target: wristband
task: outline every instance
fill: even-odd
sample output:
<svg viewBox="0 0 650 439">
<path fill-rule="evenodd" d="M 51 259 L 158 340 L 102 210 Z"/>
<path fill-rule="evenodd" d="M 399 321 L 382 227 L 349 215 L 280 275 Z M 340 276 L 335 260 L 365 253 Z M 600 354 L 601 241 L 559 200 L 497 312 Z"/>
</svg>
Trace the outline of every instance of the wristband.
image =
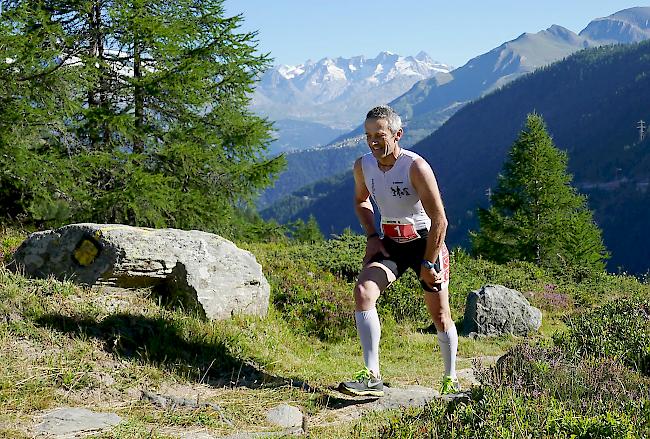
<svg viewBox="0 0 650 439">
<path fill-rule="evenodd" d="M 372 237 L 377 237 L 380 235 L 376 232 L 374 233 L 373 233 L 367 236 L 367 239 L 374 238 Z"/>
<path fill-rule="evenodd" d="M 425 267 L 426 269 L 430 270 L 436 267 L 435 263 L 425 259 L 426 260 L 422 260 L 421 265 Z"/>
</svg>

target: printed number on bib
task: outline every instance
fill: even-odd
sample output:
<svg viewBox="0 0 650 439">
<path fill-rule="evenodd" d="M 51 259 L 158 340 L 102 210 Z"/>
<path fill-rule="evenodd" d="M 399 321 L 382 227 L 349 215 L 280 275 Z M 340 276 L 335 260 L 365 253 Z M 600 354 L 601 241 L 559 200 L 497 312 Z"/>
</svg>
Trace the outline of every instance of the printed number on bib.
<svg viewBox="0 0 650 439">
<path fill-rule="evenodd" d="M 381 225 L 383 234 L 396 242 L 402 243 L 414 240 L 420 237 L 415 228 L 414 224 L 407 219 L 386 218 L 382 218 L 382 223 Z"/>
</svg>

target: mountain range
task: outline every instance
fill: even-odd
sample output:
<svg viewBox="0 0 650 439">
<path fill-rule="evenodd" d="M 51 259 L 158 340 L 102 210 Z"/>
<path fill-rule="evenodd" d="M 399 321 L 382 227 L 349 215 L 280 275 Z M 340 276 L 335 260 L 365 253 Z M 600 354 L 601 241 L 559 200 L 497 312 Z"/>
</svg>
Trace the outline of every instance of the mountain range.
<svg viewBox="0 0 650 439">
<path fill-rule="evenodd" d="M 418 81 L 432 77 L 444 81 L 452 67 L 432 60 L 424 51 L 415 56 L 402 56 L 388 52 L 381 52 L 374 58 L 359 56 L 348 58 L 324 58 L 317 62 L 308 61 L 298 66 L 280 65 L 266 71 L 261 77 L 252 96 L 251 109 L 274 120 L 290 119 L 320 123 L 335 128 L 352 129 L 357 125 L 358 113 L 378 102 L 386 103 L 400 96 Z"/>
<path fill-rule="evenodd" d="M 605 44 L 629 44 L 650 38 L 650 7 L 637 7 L 620 11 L 607 17 L 594 19 L 578 34 L 557 24 L 536 33 L 526 33 L 470 60 L 464 65 L 452 71 L 442 79 L 436 76 L 418 82 L 407 92 L 389 103 L 403 118 L 406 131 L 400 144 L 409 148 L 436 130 L 452 115 L 466 104 L 499 88 L 513 80 L 585 48 L 596 47 Z M 355 157 L 367 151 L 362 135 L 362 121 L 365 110 L 354 116 L 360 122 L 355 129 L 335 139 L 330 145 L 311 149 L 306 153 L 298 155 L 287 154 L 287 168 L 280 176 L 274 187 L 269 188 L 261 195 L 258 207 L 265 208 L 289 194 L 298 187 L 348 171 Z M 343 154 L 344 160 L 329 161 L 327 166 L 315 166 L 311 163 L 322 163 L 326 157 L 334 156 L 327 148 L 341 149 L 341 145 L 354 149 Z M 323 171 L 306 173 L 302 169 L 313 169 L 317 167 Z"/>
<path fill-rule="evenodd" d="M 565 57 L 581 49 L 608 44 L 626 44 L 638 42 L 650 38 L 650 7 L 637 7 L 618 12 L 610 16 L 593 20 L 578 34 L 557 24 L 536 33 L 523 33 L 519 37 L 470 60 L 463 66 L 451 72 L 453 79 L 441 84 L 434 79 L 421 81 L 409 91 L 395 100 L 391 104 L 404 118 L 409 129 L 412 144 L 427 136 L 437 128 L 452 114 L 465 104 L 494 90 L 521 76 Z"/>
<path fill-rule="evenodd" d="M 647 141 L 635 139 L 638 120 L 650 118 L 650 107 L 646 108 L 644 97 L 650 95 L 650 81 L 646 72 L 650 71 L 650 43 L 628 46 L 596 48 L 583 51 L 501 87 L 494 87 L 491 93 L 464 106 L 439 129 L 411 148 L 426 157 L 434 168 L 444 197 L 450 222 L 448 236 L 450 246 L 466 244 L 468 230 L 476 227 L 475 209 L 488 203 L 486 191 L 493 186 L 506 154 L 529 112 L 536 111 L 542 114 L 557 145 L 568 152 L 570 170 L 576 177 L 575 183 L 582 192 L 590 194 L 590 206 L 594 209 L 597 222 L 603 229 L 606 243 L 613 255 L 609 268 L 621 267 L 638 273 L 648 269 L 650 238 L 642 224 L 650 220 L 648 206 L 650 193 L 647 189 L 650 172 L 650 148 Z M 264 212 L 264 216 L 285 220 L 315 216 L 324 233 L 339 232 L 346 227 L 359 228 L 351 207 L 352 179 L 349 173 L 332 179 L 327 184 L 319 183 L 303 189 Z M 501 54 L 525 41 L 568 40 L 593 43 L 598 38 L 624 43 L 648 38 L 649 8 L 633 8 L 593 22 L 579 35 L 566 33 L 556 25 L 539 34 L 525 34 L 501 47 Z M 499 57 L 492 51 L 487 54 L 508 72 L 508 65 L 525 65 L 526 57 Z M 416 105 L 428 101 L 426 96 L 413 106 L 412 121 L 427 107 Z M 477 57 L 467 65 L 480 66 Z M 485 85 L 499 81 L 493 76 L 493 80 L 485 79 Z"/>
<path fill-rule="evenodd" d="M 359 56 L 348 58 L 324 58 L 316 62 L 310 61 L 297 66 L 280 65 L 267 70 L 261 77 L 252 96 L 250 109 L 256 113 L 278 122 L 275 127 L 280 138 L 285 138 L 284 146 L 273 145 L 271 153 L 291 149 L 303 149 L 326 143 L 335 138 L 336 133 L 323 142 L 306 140 L 310 134 L 308 126 L 300 134 L 296 134 L 301 122 L 321 125 L 334 130 L 342 130 L 338 134 L 349 131 L 357 125 L 358 114 L 377 104 L 389 102 L 406 92 L 412 85 L 421 80 L 433 77 L 442 82 L 449 78 L 449 72 L 454 67 L 435 61 L 423 51 L 414 56 L 402 56 L 388 52 L 381 52 L 374 58 Z M 291 125 L 296 139 L 284 133 L 286 125 Z"/>
</svg>

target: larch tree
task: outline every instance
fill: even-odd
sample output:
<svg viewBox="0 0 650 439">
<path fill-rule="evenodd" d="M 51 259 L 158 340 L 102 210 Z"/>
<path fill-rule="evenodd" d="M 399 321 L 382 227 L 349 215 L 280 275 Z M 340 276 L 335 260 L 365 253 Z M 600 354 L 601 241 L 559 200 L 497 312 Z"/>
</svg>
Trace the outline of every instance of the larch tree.
<svg viewBox="0 0 650 439">
<path fill-rule="evenodd" d="M 74 203 L 71 196 L 79 196 L 80 192 L 73 178 L 74 170 L 68 166 L 70 139 L 66 132 L 66 120 L 81 108 L 67 98 L 73 91 L 76 76 L 63 66 L 66 60 L 61 58 L 61 41 L 66 37 L 60 25 L 51 19 L 50 14 L 38 3 L 32 4 L 3 1 L 0 19 L 0 103 L 0 219 L 23 220 L 29 217 L 37 224 L 46 220 L 69 217 Z"/>
<path fill-rule="evenodd" d="M 279 173 L 284 165 L 283 158 L 268 159 L 266 151 L 270 138 L 270 123 L 247 110 L 255 80 L 271 61 L 267 55 L 257 54 L 256 33 L 239 32 L 242 16 L 226 17 L 221 0 L 173 0 L 162 2 L 147 0 L 43 0 L 39 2 L 15 1 L 5 3 L 4 11 L 38 9 L 57 30 L 56 40 L 59 53 L 41 54 L 43 59 L 61 66 L 50 75 L 73 74 L 72 89 L 60 97 L 72 103 L 66 107 L 77 110 L 60 119 L 65 126 L 70 166 L 75 169 L 85 196 L 76 202 L 72 217 L 77 219 L 151 226 L 168 226 L 225 232 L 238 222 L 238 209 L 244 206 Z M 21 15 L 14 14 L 15 19 L 8 27 L 19 28 Z M 32 31 L 26 28 L 19 37 L 29 39 Z"/>
</svg>

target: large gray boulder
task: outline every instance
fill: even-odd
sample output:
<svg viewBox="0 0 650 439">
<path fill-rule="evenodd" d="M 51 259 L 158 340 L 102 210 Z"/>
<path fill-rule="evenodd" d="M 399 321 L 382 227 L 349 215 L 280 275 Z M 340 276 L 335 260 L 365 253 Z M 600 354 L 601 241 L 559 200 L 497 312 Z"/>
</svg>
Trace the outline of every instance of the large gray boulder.
<svg viewBox="0 0 650 439">
<path fill-rule="evenodd" d="M 542 314 L 540 310 L 532 306 L 522 294 L 515 290 L 499 285 L 486 285 L 480 289 L 470 292 L 467 299 L 463 323 L 463 333 L 467 335 L 475 334 L 489 336 L 495 336 L 505 334 L 511 334 L 519 336 L 524 336 L 539 329 L 542 319 Z"/>
<path fill-rule="evenodd" d="M 269 304 L 270 287 L 262 272 L 261 266 L 250 252 L 240 249 L 231 242 L 214 234 L 198 231 L 186 231 L 174 229 L 153 229 L 120 225 L 84 223 L 68 225 L 55 230 L 33 233 L 23 242 L 14 255 L 16 267 L 26 275 L 34 277 L 45 277 L 52 276 L 91 286 L 106 286 L 122 288 L 137 288 L 152 287 L 162 295 L 172 295 L 187 305 L 196 305 L 209 319 L 225 319 L 236 313 L 266 315 Z"/>
</svg>

